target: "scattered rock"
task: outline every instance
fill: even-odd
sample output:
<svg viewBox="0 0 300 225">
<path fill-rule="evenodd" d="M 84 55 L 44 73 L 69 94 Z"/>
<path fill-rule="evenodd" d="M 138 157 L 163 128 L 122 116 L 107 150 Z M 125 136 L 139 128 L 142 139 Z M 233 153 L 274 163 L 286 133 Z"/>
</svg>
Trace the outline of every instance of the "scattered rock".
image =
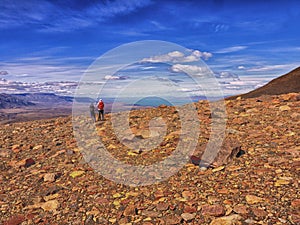
<svg viewBox="0 0 300 225">
<path fill-rule="evenodd" d="M 27 168 L 35 164 L 35 161 L 31 158 L 27 159 L 26 160 L 24 166 Z"/>
<path fill-rule="evenodd" d="M 195 213 L 191 214 L 192 213 L 182 213 L 181 216 L 184 220 L 185 221 L 189 222 L 190 221 L 194 219 L 196 215 Z"/>
<path fill-rule="evenodd" d="M 202 206 L 202 214 L 204 215 L 213 216 L 217 217 L 225 215 L 225 210 L 223 206 L 219 205 L 206 205 Z"/>
<path fill-rule="evenodd" d="M 136 214 L 136 207 L 135 206 L 130 204 L 131 205 L 128 205 L 125 209 L 123 213 L 124 216 L 135 216 Z"/>
<path fill-rule="evenodd" d="M 70 173 L 70 176 L 73 178 L 77 178 L 75 177 L 81 176 L 86 172 L 82 171 L 72 171 L 74 172 Z"/>
<path fill-rule="evenodd" d="M 21 215 L 16 215 L 10 218 L 10 219 L 5 222 L 4 221 L 4 225 L 19 225 L 23 223 L 26 219 L 25 216 Z"/>
<path fill-rule="evenodd" d="M 179 216 L 175 215 L 170 215 L 166 217 L 165 220 L 165 224 L 172 225 L 180 224 L 181 220 L 181 218 Z"/>
<path fill-rule="evenodd" d="M 262 209 L 256 208 L 252 208 L 252 211 L 255 216 L 261 218 L 262 217 L 266 217 L 267 215 L 267 213 Z"/>
<path fill-rule="evenodd" d="M 258 197 L 254 195 L 246 195 L 246 200 L 248 204 L 254 204 L 259 203 L 264 201 L 263 198 Z"/>
<path fill-rule="evenodd" d="M 244 205 L 239 204 L 239 205 L 234 206 L 233 211 L 237 213 L 238 214 L 248 214 L 248 210 L 246 206 Z"/>
<path fill-rule="evenodd" d="M 54 182 L 56 178 L 56 174 L 54 173 L 48 173 L 44 175 L 44 181 L 47 182 Z"/>
<path fill-rule="evenodd" d="M 56 200 L 50 200 L 50 201 L 43 203 L 42 203 L 40 207 L 45 211 L 53 211 L 57 210 L 60 205 L 58 201 Z"/>
<path fill-rule="evenodd" d="M 212 221 L 210 224 L 211 225 L 241 225 L 242 223 L 240 222 L 242 218 L 241 216 L 235 214 L 233 215 L 227 216 L 214 219 Z"/>
<path fill-rule="evenodd" d="M 288 111 L 292 109 L 288 106 L 286 105 L 285 105 L 284 106 L 280 106 L 279 109 L 281 111 Z"/>
<path fill-rule="evenodd" d="M 291 202 L 291 206 L 294 208 L 300 208 L 300 199 L 296 199 Z"/>
</svg>

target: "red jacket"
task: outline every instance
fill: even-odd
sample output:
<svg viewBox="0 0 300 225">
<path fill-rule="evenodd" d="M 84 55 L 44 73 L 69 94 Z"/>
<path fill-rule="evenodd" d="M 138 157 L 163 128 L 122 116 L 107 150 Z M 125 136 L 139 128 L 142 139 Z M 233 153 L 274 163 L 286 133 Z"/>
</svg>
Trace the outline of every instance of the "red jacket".
<svg viewBox="0 0 300 225">
<path fill-rule="evenodd" d="M 98 110 L 103 110 L 104 109 L 104 105 L 103 101 L 99 101 L 97 106 L 98 108 Z"/>
</svg>

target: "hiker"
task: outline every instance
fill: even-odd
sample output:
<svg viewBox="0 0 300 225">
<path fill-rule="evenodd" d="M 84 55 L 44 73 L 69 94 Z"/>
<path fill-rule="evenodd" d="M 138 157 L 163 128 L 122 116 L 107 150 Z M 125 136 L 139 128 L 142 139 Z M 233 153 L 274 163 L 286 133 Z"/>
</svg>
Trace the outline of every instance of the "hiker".
<svg viewBox="0 0 300 225">
<path fill-rule="evenodd" d="M 99 114 L 98 115 L 98 122 L 100 120 L 104 120 L 104 103 L 102 99 L 100 99 L 97 106 Z"/>
<path fill-rule="evenodd" d="M 91 102 L 90 107 L 90 115 L 93 121 L 96 122 L 95 111 L 95 107 L 93 102 Z"/>
</svg>

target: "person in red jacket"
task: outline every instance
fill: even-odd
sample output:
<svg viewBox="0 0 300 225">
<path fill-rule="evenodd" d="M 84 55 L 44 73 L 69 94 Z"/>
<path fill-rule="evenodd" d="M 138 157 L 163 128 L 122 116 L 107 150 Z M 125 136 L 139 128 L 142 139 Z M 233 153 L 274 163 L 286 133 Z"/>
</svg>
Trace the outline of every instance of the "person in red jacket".
<svg viewBox="0 0 300 225">
<path fill-rule="evenodd" d="M 97 105 L 98 110 L 99 114 L 98 115 L 98 122 L 100 120 L 104 120 L 104 103 L 102 99 L 100 99 Z"/>
</svg>

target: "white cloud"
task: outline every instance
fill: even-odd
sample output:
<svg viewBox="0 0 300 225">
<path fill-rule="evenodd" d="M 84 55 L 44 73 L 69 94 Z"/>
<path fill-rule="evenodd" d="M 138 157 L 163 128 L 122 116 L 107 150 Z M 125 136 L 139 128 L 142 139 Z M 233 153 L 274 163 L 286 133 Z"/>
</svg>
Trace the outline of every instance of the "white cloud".
<svg viewBox="0 0 300 225">
<path fill-rule="evenodd" d="M 176 51 L 170 52 L 166 54 L 153 56 L 154 57 L 146 58 L 142 59 L 142 62 L 151 62 L 155 63 L 162 62 L 179 63 L 190 62 L 195 62 L 200 60 L 200 58 L 202 58 L 206 60 L 212 57 L 212 53 L 206 52 L 202 52 L 198 50 L 193 50 L 189 55 L 185 55 L 185 54 L 179 51 Z"/>
<path fill-rule="evenodd" d="M 121 76 L 117 76 L 107 75 L 103 78 L 106 80 L 125 80 L 129 77 Z"/>
<path fill-rule="evenodd" d="M 224 53 L 228 53 L 240 51 L 245 49 L 249 47 L 246 46 L 231 46 L 233 47 L 224 48 L 217 51 L 214 53 L 219 53 L 223 54 Z"/>
<path fill-rule="evenodd" d="M 276 65 L 268 65 L 262 66 L 251 68 L 246 71 L 250 72 L 263 72 L 275 70 L 282 69 L 290 69 L 296 65 L 293 64 L 280 64 Z"/>
<path fill-rule="evenodd" d="M 210 72 L 206 67 L 202 67 L 194 65 L 186 65 L 180 64 L 176 64 L 171 67 L 171 71 L 178 73 L 183 72 L 194 75 L 199 75 L 203 76 L 209 74 Z"/>
<path fill-rule="evenodd" d="M 240 70 L 242 70 L 246 69 L 245 66 L 242 65 L 238 66 L 239 71 Z"/>
</svg>

